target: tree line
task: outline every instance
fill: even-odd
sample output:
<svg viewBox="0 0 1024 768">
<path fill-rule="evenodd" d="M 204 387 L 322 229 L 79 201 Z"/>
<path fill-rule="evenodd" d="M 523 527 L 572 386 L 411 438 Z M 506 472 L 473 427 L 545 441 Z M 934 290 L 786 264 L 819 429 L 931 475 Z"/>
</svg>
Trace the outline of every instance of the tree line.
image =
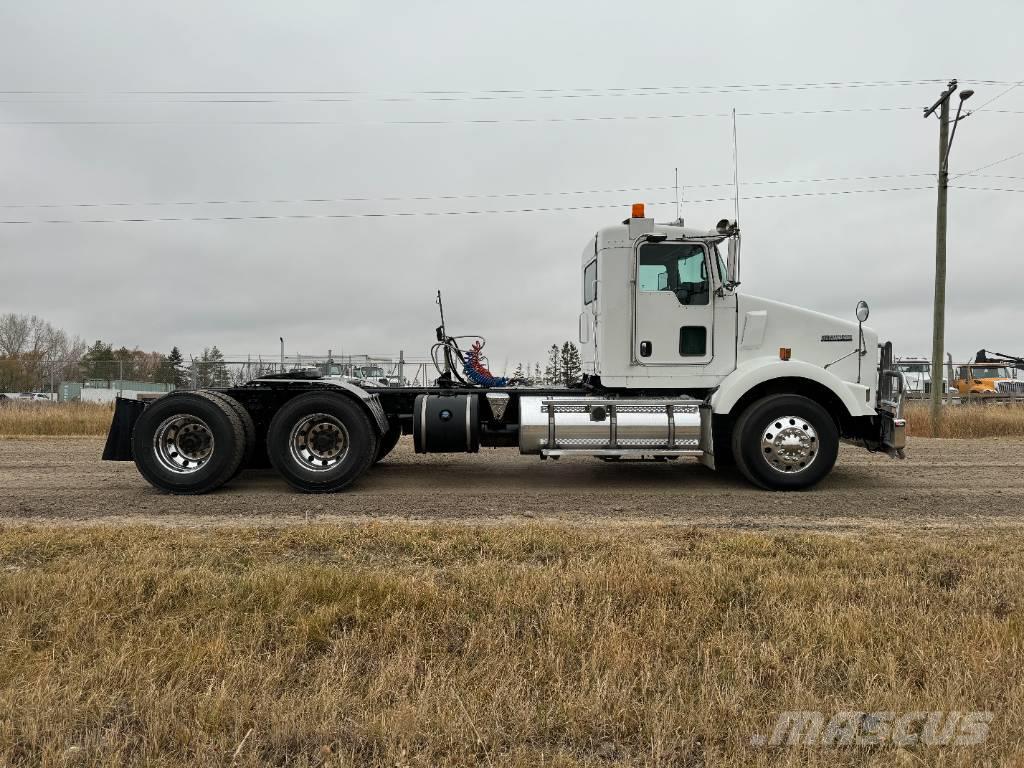
<svg viewBox="0 0 1024 768">
<path fill-rule="evenodd" d="M 582 377 L 582 369 L 580 353 L 574 342 L 566 341 L 560 346 L 554 343 L 548 350 L 546 363 L 542 371 L 540 363 L 526 364 L 518 363 L 511 377 L 514 380 L 528 381 L 533 384 L 542 384 L 554 386 L 569 386 L 580 381 Z"/>
<path fill-rule="evenodd" d="M 216 346 L 205 349 L 200 357 L 187 362 L 176 345 L 168 354 L 118 346 L 98 340 L 89 346 L 79 336 L 72 336 L 36 315 L 7 313 L 0 315 L 0 392 L 46 391 L 67 381 L 91 381 L 111 389 L 117 380 L 162 383 L 179 387 L 192 386 L 227 386 L 233 383 L 223 355 Z"/>
<path fill-rule="evenodd" d="M 177 345 L 167 353 L 130 348 L 98 340 L 90 345 L 78 336 L 72 336 L 38 316 L 9 313 L 0 315 L 0 392 L 47 391 L 65 382 L 94 382 L 94 386 L 114 388 L 117 381 L 135 381 L 167 384 L 175 388 L 192 387 L 227 387 L 272 371 L 262 363 L 253 363 L 242 368 L 230 369 L 217 345 L 204 349 L 199 357 L 186 361 Z M 574 342 L 566 341 L 561 344 L 552 344 L 548 351 L 546 363 L 518 363 L 511 378 L 536 385 L 567 386 L 579 382 L 582 376 L 580 352 Z"/>
</svg>

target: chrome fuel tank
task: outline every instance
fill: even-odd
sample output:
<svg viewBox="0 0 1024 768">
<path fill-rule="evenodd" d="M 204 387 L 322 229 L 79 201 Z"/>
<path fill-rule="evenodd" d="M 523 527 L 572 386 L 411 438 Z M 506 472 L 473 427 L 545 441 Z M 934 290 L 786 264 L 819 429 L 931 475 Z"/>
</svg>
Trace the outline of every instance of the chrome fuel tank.
<svg viewBox="0 0 1024 768">
<path fill-rule="evenodd" d="M 686 398 L 635 398 L 625 399 L 598 397 L 529 396 L 520 398 L 520 419 L 519 440 L 520 452 L 524 454 L 586 453 L 603 455 L 619 453 L 665 455 L 698 453 L 701 434 L 700 400 Z"/>
</svg>

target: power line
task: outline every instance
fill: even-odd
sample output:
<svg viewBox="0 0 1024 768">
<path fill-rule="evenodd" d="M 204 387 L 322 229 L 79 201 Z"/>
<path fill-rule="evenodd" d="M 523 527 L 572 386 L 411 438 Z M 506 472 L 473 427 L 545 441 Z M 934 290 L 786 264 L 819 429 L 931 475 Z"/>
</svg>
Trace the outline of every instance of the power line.
<svg viewBox="0 0 1024 768">
<path fill-rule="evenodd" d="M 25 120 L 1 121 L 0 126 L 152 126 L 163 125 L 174 126 L 193 125 L 216 126 L 262 125 L 267 126 L 277 125 L 302 126 L 324 125 L 339 126 L 374 125 L 412 125 L 423 126 L 440 125 L 519 124 L 668 120 L 732 117 L 732 112 L 706 112 L 663 115 L 626 115 L 528 118 L 485 118 L 454 120 L 393 120 L 360 122 L 328 120 L 223 120 L 206 121 L 186 120 L 147 120 L 135 121 L 113 120 Z M 914 111 L 920 108 L 907 106 L 892 106 L 888 107 L 843 107 L 806 110 L 784 110 L 736 112 L 737 116 L 744 117 L 806 116 L 811 115 Z"/>
<path fill-rule="evenodd" d="M 34 203 L 0 204 L 0 209 L 27 209 L 132 207 L 277 204 L 330 204 L 354 202 L 396 202 L 544 197 L 651 192 L 672 190 L 674 186 L 649 186 L 645 187 L 612 188 L 563 191 L 540 191 L 452 194 L 405 196 L 349 196 L 330 198 L 256 199 L 220 199 L 173 201 L 135 201 L 56 203 Z M 744 182 L 746 186 L 810 184 L 930 177 L 934 175 L 930 173 L 907 173 L 899 174 L 825 177 L 801 179 L 775 179 Z M 733 186 L 733 182 L 687 184 L 686 189 L 707 189 Z"/>
<path fill-rule="evenodd" d="M 961 178 L 960 177 L 973 175 L 978 172 L 1012 160 L 1022 156 L 1024 156 L 1024 151 L 1022 151 L 993 162 L 965 172 L 952 176 L 951 179 Z"/>
<path fill-rule="evenodd" d="M 973 191 L 1007 192 L 1024 192 L 1024 189 L 1006 188 L 985 187 L 952 185 L 952 188 Z"/>
<path fill-rule="evenodd" d="M 971 115 L 981 111 L 992 103 L 1006 95 L 1024 83 L 1024 81 L 1018 81 L 1013 83 L 1007 88 L 978 107 L 970 112 Z"/>
<path fill-rule="evenodd" d="M 242 221 L 267 220 L 313 220 L 418 217 L 444 217 L 464 215 L 474 216 L 508 214 L 562 212 L 618 208 L 625 208 L 624 203 L 609 203 L 572 206 L 538 207 L 511 209 L 489 209 L 454 211 L 393 212 L 338 214 L 275 214 L 232 216 L 150 217 L 82 219 L 0 220 L 0 225 L 60 224 L 108 224 Z M 930 190 L 929 186 L 873 189 L 820 191 L 801 193 L 771 194 L 743 196 L 743 200 L 760 200 L 911 191 Z M 687 200 L 687 204 L 730 202 L 735 198 L 725 197 Z M 651 205 L 674 205 L 674 200 L 657 202 Z"/>
<path fill-rule="evenodd" d="M 677 84 L 654 86 L 551 88 L 518 89 L 514 88 L 466 90 L 454 89 L 436 89 L 405 91 L 386 96 L 368 90 L 345 90 L 243 89 L 239 90 L 183 89 L 121 90 L 90 91 L 84 90 L 0 90 L 0 96 L 46 96 L 91 98 L 110 97 L 180 96 L 196 97 L 216 96 L 248 97 L 295 96 L 316 99 L 320 97 L 342 97 L 347 100 L 371 99 L 384 101 L 407 100 L 489 100 L 513 98 L 584 98 L 610 96 L 628 96 L 762 92 L 902 87 L 929 85 L 945 81 L 933 78 L 896 80 L 723 84 Z M 975 81 L 981 83 L 1002 85 L 1013 81 Z"/>
</svg>

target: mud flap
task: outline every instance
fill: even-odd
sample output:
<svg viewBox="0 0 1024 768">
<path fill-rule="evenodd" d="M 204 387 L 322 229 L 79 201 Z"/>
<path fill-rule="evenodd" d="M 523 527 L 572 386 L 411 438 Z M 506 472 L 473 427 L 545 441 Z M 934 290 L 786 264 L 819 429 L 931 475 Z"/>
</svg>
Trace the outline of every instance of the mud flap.
<svg viewBox="0 0 1024 768">
<path fill-rule="evenodd" d="M 102 456 L 102 460 L 113 461 L 132 461 L 132 433 L 135 423 L 147 406 L 147 402 L 118 397 L 116 400 L 114 414 Z"/>
</svg>

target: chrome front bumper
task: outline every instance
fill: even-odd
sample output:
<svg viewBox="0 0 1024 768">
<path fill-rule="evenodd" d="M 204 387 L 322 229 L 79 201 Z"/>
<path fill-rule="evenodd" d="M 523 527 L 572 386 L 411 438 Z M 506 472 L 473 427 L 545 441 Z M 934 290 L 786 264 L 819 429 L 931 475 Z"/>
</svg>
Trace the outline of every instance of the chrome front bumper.
<svg viewBox="0 0 1024 768">
<path fill-rule="evenodd" d="M 878 440 L 879 448 L 895 458 L 904 458 L 904 451 L 906 444 L 906 422 L 903 416 L 903 404 L 906 384 L 904 376 L 893 366 L 892 343 L 887 341 L 881 348 L 879 368 L 877 412 L 879 429 Z"/>
<path fill-rule="evenodd" d="M 906 423 L 905 419 L 881 412 L 879 416 L 880 428 L 880 444 L 885 452 L 896 458 L 904 458 L 904 450 L 906 446 Z"/>
</svg>

